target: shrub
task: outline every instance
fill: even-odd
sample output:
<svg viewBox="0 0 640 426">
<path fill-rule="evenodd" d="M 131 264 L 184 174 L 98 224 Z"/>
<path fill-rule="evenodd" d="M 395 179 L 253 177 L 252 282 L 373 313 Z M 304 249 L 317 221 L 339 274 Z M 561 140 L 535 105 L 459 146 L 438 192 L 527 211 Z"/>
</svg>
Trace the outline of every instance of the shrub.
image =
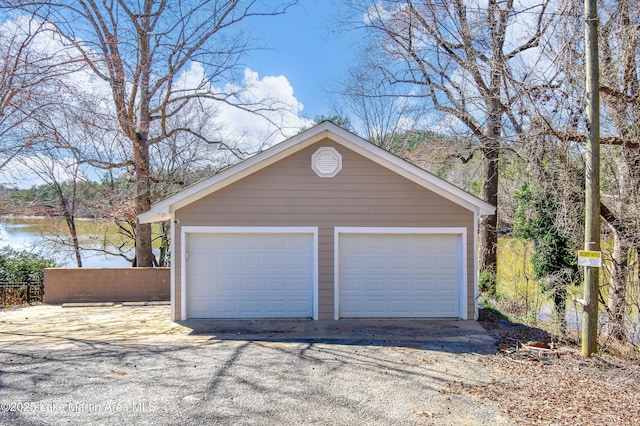
<svg viewBox="0 0 640 426">
<path fill-rule="evenodd" d="M 489 295 L 494 296 L 496 295 L 496 290 L 497 286 L 496 277 L 494 273 L 490 269 L 486 269 L 481 272 L 478 281 L 478 286 L 480 291 Z"/>
<path fill-rule="evenodd" d="M 45 257 L 38 254 L 25 251 L 20 251 L 9 248 L 0 248 L 0 282 L 27 283 L 36 283 L 43 282 L 44 278 L 44 269 L 57 266 L 54 260 Z"/>
</svg>

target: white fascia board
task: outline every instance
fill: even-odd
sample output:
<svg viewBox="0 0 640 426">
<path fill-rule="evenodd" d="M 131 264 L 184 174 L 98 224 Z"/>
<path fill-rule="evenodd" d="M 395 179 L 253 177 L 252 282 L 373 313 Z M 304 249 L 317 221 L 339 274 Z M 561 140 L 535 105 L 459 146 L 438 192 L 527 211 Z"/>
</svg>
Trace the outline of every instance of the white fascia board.
<svg viewBox="0 0 640 426">
<path fill-rule="evenodd" d="M 478 287 L 479 275 L 478 271 L 479 269 L 478 262 L 479 260 L 477 255 L 473 257 L 473 281 L 474 313 L 474 319 L 477 320 L 479 319 L 479 313 L 478 300 L 480 296 Z M 473 249 L 475 254 L 479 253 L 478 238 L 478 232 L 479 218 L 476 212 L 474 223 L 473 236 Z"/>
<path fill-rule="evenodd" d="M 156 210 L 152 209 L 146 212 L 139 215 L 138 218 L 140 223 L 149 223 L 160 222 L 165 221 L 171 219 L 171 213 L 165 210 Z"/>
<path fill-rule="evenodd" d="M 455 186 L 384 150 L 348 131 L 330 122 L 324 122 L 226 169 L 215 175 L 197 183 L 153 205 L 150 211 L 139 216 L 142 223 L 146 223 L 163 220 L 167 220 L 172 212 L 231 184 L 323 139 L 328 138 L 356 152 L 449 200 L 481 215 L 490 215 L 495 214 L 495 207 L 460 189 Z"/>
<path fill-rule="evenodd" d="M 145 223 L 151 222 L 160 217 L 187 205 L 223 188 L 304 148 L 328 136 L 325 126 L 316 126 L 274 146 L 260 153 L 246 159 L 226 169 L 211 177 L 194 184 L 175 194 L 154 204 L 150 211 L 139 216 L 142 222 L 144 216 Z"/>
<path fill-rule="evenodd" d="M 495 215 L 496 207 L 474 196 L 397 156 L 370 143 L 348 132 L 344 131 L 339 136 L 343 139 L 340 143 L 360 154 L 385 167 L 451 201 L 474 212 L 478 211 L 480 215 Z"/>
</svg>

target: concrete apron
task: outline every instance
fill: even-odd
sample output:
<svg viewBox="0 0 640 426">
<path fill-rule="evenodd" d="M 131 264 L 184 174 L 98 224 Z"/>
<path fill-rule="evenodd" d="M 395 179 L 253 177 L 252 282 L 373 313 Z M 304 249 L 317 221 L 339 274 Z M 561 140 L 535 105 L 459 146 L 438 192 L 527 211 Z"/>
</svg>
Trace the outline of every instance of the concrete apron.
<svg viewBox="0 0 640 426">
<path fill-rule="evenodd" d="M 384 345 L 403 346 L 460 353 L 487 353 L 494 352 L 493 340 L 477 321 L 446 319 L 368 319 L 312 320 L 303 319 L 293 320 L 263 320 L 195 319 L 179 322 L 179 324 L 191 330 L 192 335 L 214 337 L 221 340 L 254 340 L 304 342 L 358 345 Z"/>
<path fill-rule="evenodd" d="M 493 340 L 478 322 L 461 320 L 355 319 L 332 321 L 327 320 L 315 321 L 309 319 L 261 320 L 198 319 L 176 322 L 170 321 L 170 306 L 133 306 L 110 304 L 106 306 L 80 306 L 63 308 L 59 305 L 40 305 L 18 309 L 0 310 L 0 349 L 19 346 L 34 348 L 50 347 L 55 348 L 117 344 L 130 346 L 143 345 L 202 345 L 223 341 L 260 341 L 399 346 L 428 349 L 457 353 L 494 353 Z"/>
</svg>

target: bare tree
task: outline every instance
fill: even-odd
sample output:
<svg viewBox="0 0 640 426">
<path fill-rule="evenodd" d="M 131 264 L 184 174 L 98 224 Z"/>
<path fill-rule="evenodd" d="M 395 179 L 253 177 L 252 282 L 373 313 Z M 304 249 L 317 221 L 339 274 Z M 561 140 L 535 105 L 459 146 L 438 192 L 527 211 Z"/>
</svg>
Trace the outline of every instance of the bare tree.
<svg viewBox="0 0 640 426">
<path fill-rule="evenodd" d="M 185 107 L 199 107 L 205 117 L 219 102 L 259 113 L 277 108 L 269 99 L 240 100 L 238 93 L 243 89 L 238 85 L 228 84 L 240 65 L 239 59 L 252 47 L 241 31 L 256 17 L 284 13 L 295 1 L 273 2 L 269 5 L 255 0 L 198 0 L 186 1 L 148 0 L 141 1 L 119 0 L 108 2 L 92 0 L 79 0 L 64 2 L 22 0 L 18 1 L 0 1 L 0 6 L 7 10 L 21 10 L 35 15 L 54 28 L 54 34 L 75 50 L 94 77 L 108 85 L 110 92 L 110 111 L 116 119 L 122 136 L 128 143 L 128 164 L 133 170 L 136 188 L 135 215 L 149 210 L 152 198 L 151 190 L 152 176 L 150 147 L 176 135 L 189 134 L 234 152 L 233 146 L 227 145 L 213 134 L 178 125 L 172 118 L 180 115 Z M 152 266 L 151 225 L 137 223 L 136 228 L 136 266 Z M 216 88 L 216 83 L 227 88 L 222 90 Z"/>
<path fill-rule="evenodd" d="M 603 108 L 601 112 L 602 178 L 604 184 L 601 197 L 601 215 L 606 224 L 614 244 L 610 254 L 610 265 L 607 301 L 601 298 L 609 318 L 608 328 L 611 335 L 618 339 L 625 339 L 632 295 L 627 290 L 631 284 L 640 282 L 640 277 L 634 271 L 637 267 L 637 257 L 640 252 L 640 225 L 637 214 L 640 202 L 640 103 L 637 96 L 640 91 L 640 41 L 638 37 L 638 23 L 640 13 L 635 2 L 624 0 L 604 0 L 599 3 L 600 92 Z M 581 6 L 568 1 L 563 27 L 567 31 L 560 31 L 557 38 L 556 63 L 562 74 L 558 86 L 553 88 L 554 95 L 547 91 L 546 98 L 554 97 L 560 106 L 553 109 L 554 117 L 550 114 L 538 116 L 542 118 L 540 129 L 561 141 L 585 144 L 587 131 L 583 115 L 584 94 L 577 82 L 584 81 L 583 52 L 581 44 L 575 42 L 575 32 L 583 26 Z"/>
<path fill-rule="evenodd" d="M 21 155 L 18 159 L 25 167 L 53 188 L 57 199 L 57 206 L 65 222 L 68 233 L 68 238 L 62 238 L 56 231 L 52 235 L 56 242 L 72 248 L 77 266 L 82 268 L 82 257 L 76 222 L 76 209 L 78 201 L 78 183 L 84 179 L 80 170 L 80 161 L 76 158 L 63 156 L 67 154 L 52 145 L 44 147 L 38 147 L 38 151 L 29 155 Z"/>
<path fill-rule="evenodd" d="M 40 48 L 43 33 L 47 30 L 44 22 L 31 16 L 22 16 L 14 21 L 6 21 L 0 25 L 0 170 L 33 142 L 29 135 L 25 135 L 18 129 L 23 121 L 47 106 L 42 94 L 47 91 L 47 87 L 60 77 L 81 69 L 83 65 L 70 59 L 63 48 L 46 51 Z"/>
<path fill-rule="evenodd" d="M 498 206 L 499 158 L 505 137 L 522 132 L 522 126 L 516 106 L 523 98 L 519 82 L 527 79 L 524 55 L 537 49 L 544 34 L 549 27 L 553 15 L 547 13 L 548 2 L 544 0 L 520 6 L 512 0 L 503 1 L 473 2 L 458 0 L 447 2 L 429 0 L 363 1 L 355 0 L 351 2 L 365 19 L 364 28 L 378 40 L 377 52 L 382 53 L 376 65 L 385 83 L 407 87 L 407 95 L 429 100 L 436 111 L 454 119 L 477 141 L 477 152 L 481 153 L 483 161 L 481 197 L 492 204 Z M 496 266 L 498 214 L 482 218 L 480 226 L 480 268 L 494 275 Z"/>
<path fill-rule="evenodd" d="M 351 70 L 348 79 L 340 84 L 339 95 L 342 101 L 342 105 L 362 123 L 367 140 L 384 149 L 400 155 L 408 146 L 409 142 L 408 137 L 419 122 L 423 117 L 422 105 L 416 102 L 410 97 L 404 97 L 400 88 L 389 87 L 382 84 L 379 77 L 374 70 L 368 69 L 365 62 L 364 66 Z"/>
<path fill-rule="evenodd" d="M 640 105 L 637 94 L 640 90 L 640 41 L 638 37 L 638 23 L 640 12 L 635 3 L 627 0 L 604 0 L 599 3 L 600 94 L 603 107 L 601 111 L 602 176 L 601 215 L 607 226 L 605 230 L 613 243 L 613 249 L 604 251 L 610 260 L 607 264 L 609 281 L 603 289 L 609 291 L 605 299 L 603 291 L 601 301 L 609 320 L 604 328 L 616 339 L 623 340 L 628 337 L 631 303 L 638 307 L 637 290 L 629 293 L 628 288 L 638 288 L 637 257 L 640 252 L 640 225 L 637 214 L 640 203 L 640 131 Z M 566 0 L 561 26 L 556 27 L 553 39 L 554 47 L 546 51 L 556 73 L 554 81 L 545 87 L 528 93 L 536 111 L 534 119 L 538 132 L 555 138 L 558 145 L 574 145 L 577 154 L 583 153 L 581 145 L 586 142 L 588 130 L 584 115 L 585 95 L 582 83 L 584 79 L 584 43 L 577 42 L 574 34 L 582 32 L 584 24 L 582 4 Z M 581 193 L 563 193 L 565 207 L 582 203 Z M 570 228 L 572 224 L 568 221 L 561 225 Z M 580 175 L 580 170 L 573 170 L 574 175 Z M 557 167 L 564 168 L 561 164 L 554 162 Z M 578 240 L 580 232 L 574 232 Z M 564 170 L 571 172 L 565 164 Z"/>
<path fill-rule="evenodd" d="M 640 202 L 640 102 L 638 95 L 640 91 L 640 45 L 638 23 L 640 16 L 636 3 L 626 0 L 610 0 L 603 2 L 600 15 L 604 21 L 601 25 L 601 87 L 602 101 L 606 108 L 608 118 L 615 136 L 624 138 L 625 143 L 610 153 L 618 158 L 609 169 L 616 178 L 612 181 L 615 192 L 604 197 L 603 216 L 612 232 L 614 239 L 614 247 L 612 253 L 612 270 L 608 296 L 607 310 L 612 321 L 611 334 L 621 340 L 626 335 L 625 326 L 627 315 L 627 286 L 635 264 L 632 259 L 640 255 L 640 224 L 637 213 Z M 634 281 L 638 282 L 638 276 Z"/>
</svg>

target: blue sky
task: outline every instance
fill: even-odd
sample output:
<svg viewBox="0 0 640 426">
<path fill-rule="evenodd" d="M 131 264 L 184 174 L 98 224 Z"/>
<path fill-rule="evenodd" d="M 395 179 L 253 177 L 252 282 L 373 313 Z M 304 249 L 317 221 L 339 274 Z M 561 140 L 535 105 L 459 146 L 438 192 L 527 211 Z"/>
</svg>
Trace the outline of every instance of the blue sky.
<svg viewBox="0 0 640 426">
<path fill-rule="evenodd" d="M 335 113 L 330 92 L 336 89 L 336 81 L 345 79 L 349 68 L 353 66 L 357 50 L 353 33 L 335 31 L 340 14 L 345 11 L 341 0 L 300 0 L 298 5 L 290 7 L 284 15 L 258 17 L 251 20 L 249 38 L 258 42 L 264 49 L 251 51 L 249 56 L 244 58 L 243 66 L 258 74 L 260 80 L 255 81 L 257 94 L 262 95 L 273 90 L 274 96 L 292 106 L 290 92 L 292 88 L 295 100 L 304 106 L 300 114 L 303 118 L 313 119 L 321 115 L 331 115 Z M 264 131 L 265 125 L 253 115 L 231 108 L 219 114 L 226 119 L 223 128 L 228 130 L 221 138 L 233 138 L 239 135 L 253 144 L 252 134 L 259 143 L 262 133 L 269 134 L 273 131 Z M 0 183 L 25 187 L 38 183 L 39 179 L 32 176 L 25 164 L 14 164 L 0 171 Z M 284 124 L 290 126 L 288 137 L 298 132 L 301 121 L 290 115 L 297 113 L 294 106 Z M 285 77 L 274 82 L 273 77 Z M 22 176 L 17 182 L 15 176 Z M 304 125 L 309 125 L 308 119 Z"/>
<path fill-rule="evenodd" d="M 294 90 L 294 95 L 304 106 L 302 113 L 305 117 L 313 118 L 319 115 L 329 115 L 333 113 L 329 91 L 335 88 L 335 81 L 344 79 L 347 71 L 354 61 L 355 56 L 353 34 L 339 33 L 334 31 L 340 10 L 340 2 L 336 0 L 301 0 L 297 6 L 292 7 L 283 15 L 258 19 L 253 29 L 253 36 L 260 39 L 262 44 L 269 49 L 253 52 L 247 60 L 247 66 L 259 73 L 261 77 L 282 75 L 287 78 Z"/>
</svg>

